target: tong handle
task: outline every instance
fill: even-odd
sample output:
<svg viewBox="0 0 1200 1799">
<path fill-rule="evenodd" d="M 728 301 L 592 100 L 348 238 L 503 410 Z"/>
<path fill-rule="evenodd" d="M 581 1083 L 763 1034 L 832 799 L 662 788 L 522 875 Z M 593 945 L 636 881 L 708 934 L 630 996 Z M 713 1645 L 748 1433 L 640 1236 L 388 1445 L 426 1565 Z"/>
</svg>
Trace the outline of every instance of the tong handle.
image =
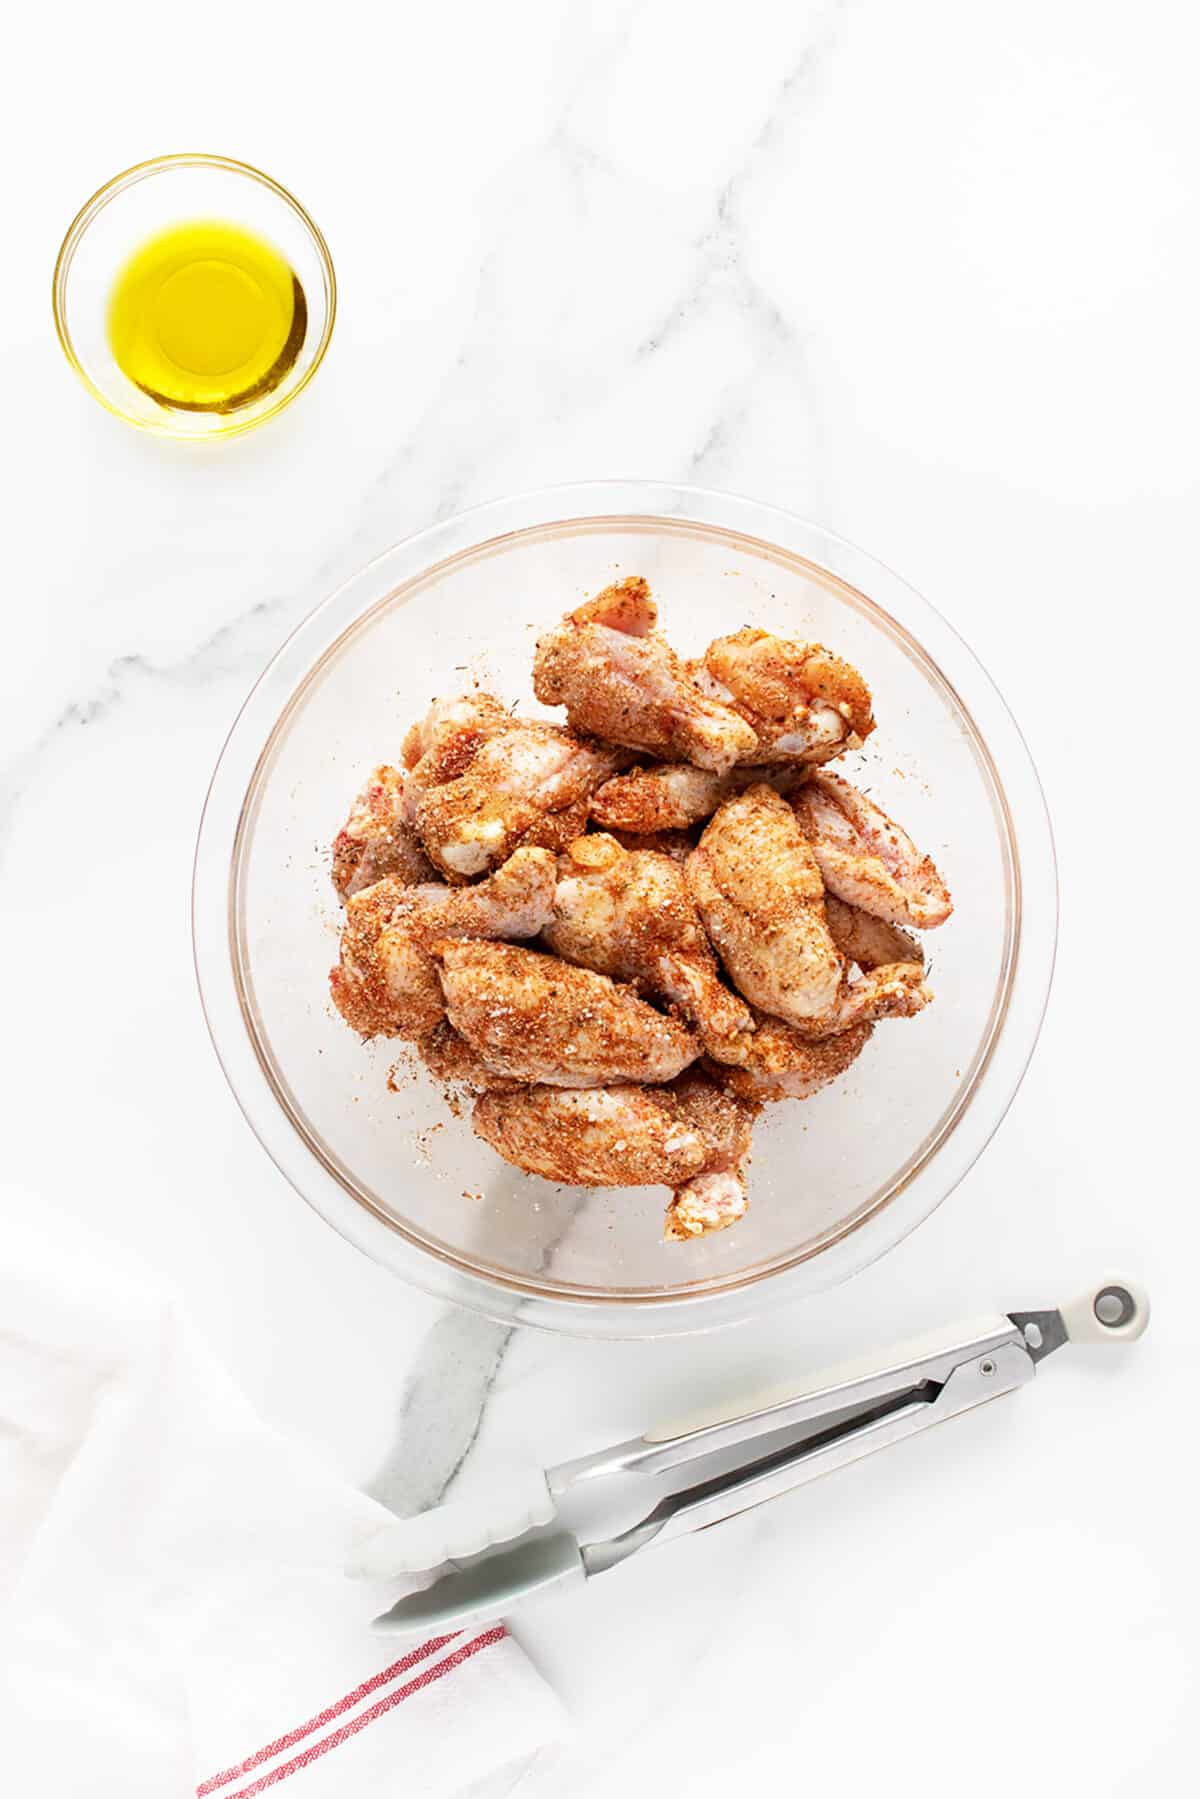
<svg viewBox="0 0 1200 1799">
<path fill-rule="evenodd" d="M 944 1379 L 954 1365 L 974 1354 L 982 1354 L 1002 1341 L 1019 1340 L 1019 1333 L 1008 1316 L 990 1315 L 942 1328 L 836 1367 L 815 1370 L 808 1380 L 781 1385 L 750 1400 L 716 1409 L 707 1409 L 647 1431 L 642 1439 L 648 1445 L 686 1444 L 695 1451 L 710 1450 L 837 1411 L 840 1407 L 864 1403 L 922 1379 Z"/>
<path fill-rule="evenodd" d="M 1064 1306 L 1050 1310 L 987 1316 L 953 1325 L 832 1369 L 826 1367 L 801 1380 L 665 1423 L 621 1444 L 547 1469 L 549 1493 L 558 1497 L 578 1482 L 621 1473 L 659 1474 L 774 1433 L 815 1426 L 849 1410 L 875 1404 L 921 1383 L 941 1384 L 961 1364 L 1016 1343 L 1034 1364 L 1067 1342 L 1096 1345 L 1136 1340 L 1145 1331 L 1150 1315 L 1149 1298 L 1142 1284 L 1125 1275 L 1109 1275 Z"/>
<path fill-rule="evenodd" d="M 1007 1336 L 985 1354 L 972 1356 L 951 1369 L 942 1383 L 927 1383 L 889 1397 L 816 1433 L 765 1455 L 746 1466 L 665 1496 L 644 1519 L 610 1540 L 583 1545 L 583 1563 L 590 1574 L 611 1567 L 652 1543 L 664 1544 L 693 1531 L 705 1529 L 1015 1389 L 1034 1378 L 1034 1364 L 1010 1326 Z"/>
</svg>

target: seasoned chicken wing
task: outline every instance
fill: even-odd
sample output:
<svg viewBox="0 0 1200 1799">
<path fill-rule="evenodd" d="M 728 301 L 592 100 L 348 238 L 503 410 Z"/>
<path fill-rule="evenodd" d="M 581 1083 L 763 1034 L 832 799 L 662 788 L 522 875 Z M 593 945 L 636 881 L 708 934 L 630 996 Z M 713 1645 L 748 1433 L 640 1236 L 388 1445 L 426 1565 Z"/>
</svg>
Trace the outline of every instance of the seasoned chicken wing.
<svg viewBox="0 0 1200 1799">
<path fill-rule="evenodd" d="M 844 956 L 867 972 L 888 964 L 911 963 L 924 967 L 924 953 L 916 938 L 909 933 L 854 905 L 849 905 L 827 892 L 825 898 L 826 921 L 835 944 Z"/>
<path fill-rule="evenodd" d="M 462 1086 L 480 1092 L 493 1091 L 510 1092 L 523 1088 L 524 1083 L 507 1076 L 497 1074 L 490 1070 L 481 1056 L 443 1019 L 428 1036 L 422 1038 L 417 1045 L 417 1052 L 424 1065 L 435 1078 L 443 1083 Z"/>
<path fill-rule="evenodd" d="M 563 727 L 537 720 L 506 718 L 502 724 L 470 727 L 446 737 L 421 758 L 411 776 L 419 791 L 415 807 L 416 828 L 429 858 L 451 879 L 471 878 L 504 861 L 518 846 L 560 848 L 585 828 L 592 792 L 622 764 L 623 752 L 581 740 Z"/>
<path fill-rule="evenodd" d="M 509 722 L 510 714 L 503 701 L 488 692 L 480 690 L 468 694 L 434 700 L 424 718 L 409 729 L 403 743 L 403 759 L 407 768 L 414 769 L 424 756 L 439 749 L 451 738 L 469 729 L 482 735 Z"/>
<path fill-rule="evenodd" d="M 753 767 L 739 768 L 722 776 L 681 762 L 630 770 L 607 781 L 592 795 L 591 818 L 607 828 L 643 833 L 683 828 L 708 819 L 726 797 L 751 785 L 767 783 L 781 792 L 791 792 L 808 777 L 805 767 L 786 767 L 775 770 Z"/>
<path fill-rule="evenodd" d="M 899 963 L 879 965 L 844 983 L 834 1006 L 822 1017 L 808 1021 L 796 1028 L 815 1040 L 844 1033 L 860 1023 L 892 1018 L 915 1016 L 931 1003 L 933 995 L 924 979 L 922 965 L 907 961 Z"/>
<path fill-rule="evenodd" d="M 436 951 L 449 1021 L 493 1073 L 555 1086 L 584 1087 L 670 1080 L 698 1057 L 699 1040 L 675 1020 L 658 1012 L 629 989 L 600 974 L 564 963 L 557 957 L 492 942 L 445 942 Z"/>
<path fill-rule="evenodd" d="M 620 1187 L 664 1184 L 674 1188 L 704 1167 L 707 1151 L 702 1134 L 681 1117 L 678 1107 L 669 1102 L 669 1088 L 623 1085 L 602 1088 L 574 1089 L 530 1085 L 510 1094 L 485 1094 L 475 1103 L 474 1131 L 511 1164 L 552 1181 L 592 1187 Z"/>
<path fill-rule="evenodd" d="M 687 1241 L 725 1229 L 738 1221 L 748 1209 L 748 1200 L 743 1179 L 733 1171 L 702 1172 L 678 1190 L 667 1210 L 664 1225 L 664 1237 L 669 1241 Z"/>
<path fill-rule="evenodd" d="M 673 1001 L 699 1030 L 707 1046 L 724 1046 L 753 1027 L 748 1007 L 723 984 L 680 863 L 653 851 L 627 851 L 609 835 L 597 833 L 577 838 L 560 858 L 553 917 L 541 934 L 548 947 L 566 961 L 634 984 L 639 990 Z"/>
<path fill-rule="evenodd" d="M 795 1023 L 822 1016 L 836 1003 L 845 967 L 825 921 L 823 885 L 812 853 L 786 800 L 763 784 L 725 801 L 709 824 L 686 866 L 688 883 L 710 939 L 740 992 L 757 1007 Z"/>
<path fill-rule="evenodd" d="M 698 1129 L 706 1144 L 707 1154 L 703 1169 L 676 1191 L 665 1217 L 664 1235 L 668 1241 L 685 1241 L 727 1228 L 745 1214 L 748 1204 L 746 1177 L 753 1125 L 761 1109 L 756 1096 L 735 1093 L 712 1081 L 702 1070 L 690 1070 L 673 1085 L 676 1101 L 685 1117 Z"/>
<path fill-rule="evenodd" d="M 857 670 L 819 644 L 782 639 L 760 629 L 745 627 L 733 635 L 715 640 L 705 651 L 697 681 L 712 697 L 735 707 L 755 732 L 756 748 L 738 759 L 744 762 L 824 762 L 848 748 L 857 748 L 874 728 L 870 691 Z"/>
<path fill-rule="evenodd" d="M 391 876 L 353 895 L 348 901 L 338 966 L 330 973 L 331 996 L 346 1022 L 362 1034 L 423 1038 L 440 1023 L 445 1009 L 437 970 L 429 952 L 433 943 L 453 937 L 534 937 L 551 918 L 556 871 L 554 858 L 547 850 L 520 849 L 490 878 L 472 887 L 451 888 L 434 883 L 411 886 Z"/>
<path fill-rule="evenodd" d="M 332 874 L 335 887 L 343 900 L 388 875 L 410 884 L 431 880 L 436 876 L 406 815 L 405 775 L 394 767 L 383 765 L 376 768 L 354 801 L 345 825 L 334 840 Z"/>
<path fill-rule="evenodd" d="M 920 853 L 904 831 L 846 778 L 819 770 L 796 798 L 793 806 L 801 828 L 811 844 L 826 888 L 837 898 L 895 925 L 927 929 L 943 924 L 954 909 L 948 889 L 931 858 Z"/>
<path fill-rule="evenodd" d="M 771 1101 L 787 1098 L 806 1099 L 843 1074 L 859 1056 L 873 1033 L 871 1022 L 860 1023 L 840 1033 L 815 1041 L 807 1038 L 780 1019 L 758 1011 L 756 1018 L 758 1028 L 741 1042 L 737 1065 L 713 1063 L 710 1070 L 726 1089 L 748 1100 Z"/>
<path fill-rule="evenodd" d="M 596 1187 L 667 1185 L 676 1190 L 666 1215 L 665 1234 L 670 1239 L 687 1239 L 731 1224 L 746 1211 L 744 1168 L 758 1106 L 720 1088 L 701 1074 L 687 1074 L 666 1087 L 626 1085 L 584 1091 L 535 1085 L 509 1094 L 486 1093 L 475 1103 L 475 1132 L 511 1164 L 555 1182 Z"/>
<path fill-rule="evenodd" d="M 610 834 L 624 848 L 631 851 L 648 850 L 667 856 L 680 863 L 685 862 L 695 846 L 697 839 L 693 833 L 685 830 L 666 830 L 641 833 L 614 828 Z"/>
<path fill-rule="evenodd" d="M 405 818 L 418 834 L 421 803 L 429 790 L 446 786 L 463 777 L 488 740 L 513 722 L 510 715 L 495 697 L 487 694 L 475 694 L 434 702 L 424 720 L 412 727 L 405 738 L 404 753 L 409 762 L 405 788 Z M 445 866 L 440 872 L 452 883 L 470 878 Z"/>
<path fill-rule="evenodd" d="M 787 801 L 764 785 L 727 800 L 711 821 L 686 866 L 688 882 L 711 941 L 739 991 L 757 1007 L 785 1021 L 810 1040 L 834 1036 L 860 1023 L 887 1016 L 910 1016 L 930 1002 L 920 966 L 909 963 L 877 967 L 848 984 L 846 959 L 835 944 L 826 917 L 823 886 L 814 856 Z"/>
<path fill-rule="evenodd" d="M 750 760 L 757 740 L 751 727 L 731 707 L 702 695 L 678 656 L 655 630 L 656 609 L 645 580 L 633 577 L 609 588 L 573 612 L 538 641 L 534 666 L 534 691 L 544 704 L 565 704 L 572 727 L 612 742 L 723 773 L 740 760 Z"/>
</svg>

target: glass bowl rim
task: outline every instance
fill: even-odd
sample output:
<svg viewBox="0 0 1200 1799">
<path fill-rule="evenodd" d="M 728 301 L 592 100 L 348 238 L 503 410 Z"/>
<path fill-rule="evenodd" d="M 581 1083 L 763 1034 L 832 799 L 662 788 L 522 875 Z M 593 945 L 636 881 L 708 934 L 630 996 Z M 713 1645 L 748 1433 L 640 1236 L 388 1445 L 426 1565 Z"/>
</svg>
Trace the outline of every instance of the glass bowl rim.
<svg viewBox="0 0 1200 1799">
<path fill-rule="evenodd" d="M 52 279 L 52 311 L 57 337 L 65 357 L 87 390 L 113 417 L 152 434 L 189 442 L 204 442 L 241 435 L 277 415 L 306 388 L 323 361 L 331 339 L 337 312 L 337 282 L 332 256 L 323 233 L 299 199 L 278 180 L 247 162 L 213 153 L 177 152 L 152 157 L 123 169 L 98 188 L 79 209 L 67 229 L 57 254 Z M 239 422 L 235 417 L 206 432 L 186 431 L 170 423 L 144 419 L 125 409 L 100 387 L 83 365 L 74 345 L 67 319 L 67 297 L 70 271 L 77 251 L 94 219 L 119 195 L 147 178 L 182 168 L 210 168 L 250 179 L 271 192 L 293 212 L 309 237 L 321 265 L 326 300 L 324 324 L 311 361 L 293 385 L 285 388 L 271 406 Z"/>
<path fill-rule="evenodd" d="M 1009 1108 L 1032 1055 L 1047 1005 L 1057 943 L 1058 889 L 1052 829 L 1036 768 L 1015 720 L 987 671 L 941 614 L 887 566 L 825 528 L 753 499 L 682 485 L 641 480 L 569 483 L 491 501 L 414 533 L 373 559 L 302 619 L 262 672 L 234 721 L 214 771 L 199 828 L 193 878 L 193 948 L 201 1002 L 214 1048 L 238 1105 L 264 1149 L 301 1197 L 349 1241 L 416 1287 L 499 1320 L 580 1335 L 637 1338 L 702 1330 L 739 1322 L 795 1298 L 836 1285 L 886 1253 L 942 1203 L 981 1154 Z M 264 1068 L 248 1022 L 237 967 L 235 902 L 240 839 L 260 769 L 294 700 L 314 669 L 360 618 L 441 566 L 534 528 L 608 522 L 703 524 L 815 564 L 868 599 L 929 659 L 973 726 L 992 766 L 1004 816 L 1018 915 L 1004 1006 L 967 1104 L 899 1188 L 831 1244 L 796 1261 L 733 1277 L 714 1290 L 611 1296 L 538 1292 L 483 1272 L 416 1242 L 350 1192 L 306 1140 Z M 971 708 L 944 670 L 948 653 L 975 686 Z M 865 586 L 838 568 L 839 561 L 870 575 Z M 872 581 L 888 586 L 888 604 L 872 596 Z M 986 732 L 975 720 L 982 700 L 990 712 Z"/>
</svg>

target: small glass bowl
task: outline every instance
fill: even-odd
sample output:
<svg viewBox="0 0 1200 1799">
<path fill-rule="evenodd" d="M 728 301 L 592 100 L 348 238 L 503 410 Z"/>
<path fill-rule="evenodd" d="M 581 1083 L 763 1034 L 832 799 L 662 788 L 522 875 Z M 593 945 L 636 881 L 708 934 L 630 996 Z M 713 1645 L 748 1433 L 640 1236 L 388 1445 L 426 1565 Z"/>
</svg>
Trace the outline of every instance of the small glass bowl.
<svg viewBox="0 0 1200 1799">
<path fill-rule="evenodd" d="M 193 893 L 194 946 L 202 1000 L 219 1058 L 251 1126 L 298 1193 L 344 1236 L 413 1284 L 504 1321 L 602 1337 L 656 1336 L 733 1323 L 840 1282 L 895 1246 L 945 1198 L 983 1150 L 1013 1097 L 1037 1039 L 1055 958 L 1057 887 L 1051 829 L 1036 772 L 1015 722 L 986 673 L 948 623 L 888 568 L 823 529 L 752 500 L 642 481 L 557 488 L 494 503 L 437 525 L 382 555 L 315 611 L 281 648 L 242 708 L 215 771 L 198 840 Z M 439 1090 L 390 1039 L 363 1044 L 333 1011 L 326 988 L 342 915 L 330 880 L 328 846 L 369 769 L 398 754 L 405 729 L 437 695 L 483 684 L 535 714 L 529 677 L 536 634 L 604 583 L 635 572 L 651 580 L 669 639 L 686 656 L 743 623 L 829 644 L 866 674 L 880 728 L 843 766 L 936 857 L 956 899 L 955 917 L 927 939 L 936 1003 L 914 1020 L 883 1024 L 847 1075 L 807 1101 L 770 1105 L 756 1130 L 748 1215 L 733 1229 L 686 1244 L 663 1243 L 664 1189 L 573 1190 L 521 1175 L 472 1134 L 468 1117 L 448 1120 Z"/>
<path fill-rule="evenodd" d="M 332 333 L 336 309 L 336 283 L 331 256 L 320 230 L 299 202 L 274 179 L 251 166 L 229 158 L 199 154 L 175 154 L 140 163 L 113 178 L 87 201 L 69 228 L 58 255 L 53 278 L 53 312 L 59 339 L 67 358 L 93 396 L 114 415 L 145 430 L 182 439 L 208 439 L 241 434 L 281 411 L 308 384 L 323 358 Z M 292 267 L 303 289 L 308 309 L 306 337 L 286 378 L 269 392 L 228 414 L 175 411 L 152 399 L 128 378 L 113 356 L 107 330 L 108 305 L 115 281 L 132 254 L 159 231 L 203 218 L 241 227 L 272 244 Z"/>
</svg>

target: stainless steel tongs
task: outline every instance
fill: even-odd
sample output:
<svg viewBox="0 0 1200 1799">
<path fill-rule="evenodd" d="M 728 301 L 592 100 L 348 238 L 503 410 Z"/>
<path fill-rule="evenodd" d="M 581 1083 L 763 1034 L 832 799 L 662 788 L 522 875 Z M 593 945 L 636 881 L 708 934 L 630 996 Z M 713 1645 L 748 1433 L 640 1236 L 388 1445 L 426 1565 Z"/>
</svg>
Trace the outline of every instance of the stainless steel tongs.
<svg viewBox="0 0 1200 1799">
<path fill-rule="evenodd" d="M 702 1530 L 1032 1381 L 1038 1361 L 1068 1342 L 1086 1344 L 1131 1341 L 1141 1336 L 1149 1320 L 1149 1299 L 1136 1281 L 1112 1276 L 1069 1304 L 1053 1310 L 1010 1313 L 955 1326 L 894 1348 L 886 1355 L 827 1372 L 812 1384 L 764 1397 L 753 1409 L 694 1419 L 551 1468 L 538 1481 L 539 1502 L 526 1505 L 515 1525 L 449 1506 L 414 1522 L 422 1527 L 420 1554 L 395 1556 L 392 1572 L 449 1565 L 432 1586 L 401 1600 L 375 1622 L 379 1629 L 404 1633 L 456 1627 L 506 1615 L 525 1600 L 612 1568 L 644 1548 Z M 661 1475 L 695 1465 L 699 1478 L 662 1498 L 638 1523 L 608 1538 L 582 1543 L 570 1530 L 552 1522 L 558 1500 L 582 1483 L 612 1476 Z M 400 1546 L 411 1527 L 398 1524 L 387 1533 Z M 745 1447 L 749 1456 L 729 1467 L 732 1453 Z"/>
</svg>

